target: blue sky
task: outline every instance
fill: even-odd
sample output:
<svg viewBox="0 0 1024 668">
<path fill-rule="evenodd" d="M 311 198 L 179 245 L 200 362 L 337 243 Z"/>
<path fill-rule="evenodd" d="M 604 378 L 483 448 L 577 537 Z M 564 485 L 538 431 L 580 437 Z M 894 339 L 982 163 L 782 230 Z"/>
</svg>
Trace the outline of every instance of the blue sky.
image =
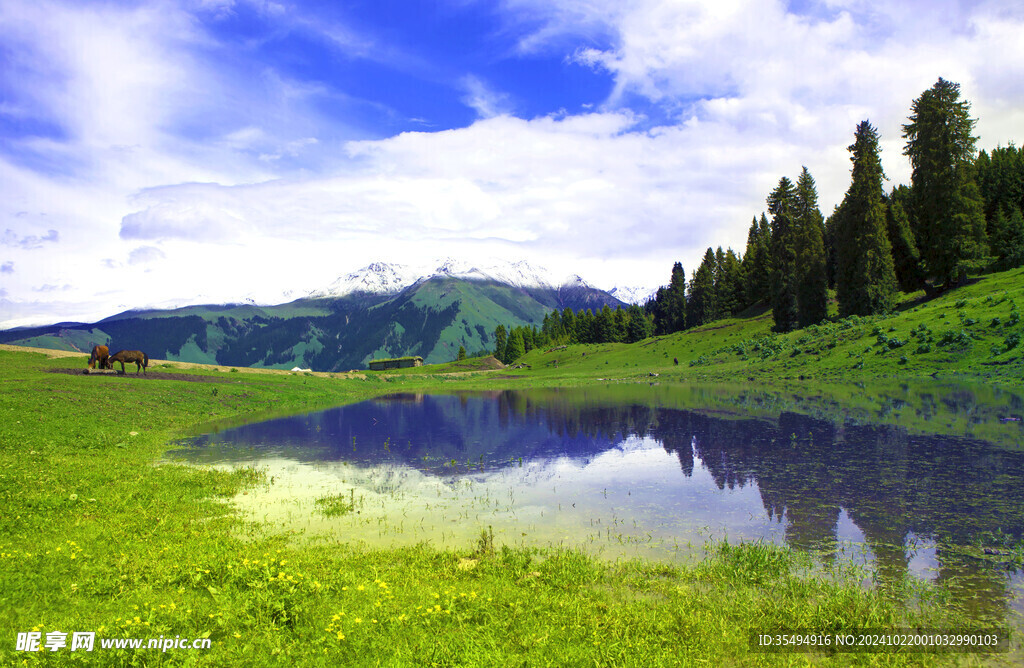
<svg viewBox="0 0 1024 668">
<path fill-rule="evenodd" d="M 1017 2 L 926 2 L 691 0 L 483 0 L 300 2 L 284 0 L 172 0 L 150 2 L 5 0 L 0 15 L 0 326 L 102 317 L 130 307 L 244 299 L 273 303 L 300 296 L 374 260 L 405 263 L 445 257 L 525 259 L 559 274 L 578 273 L 600 287 L 664 284 L 677 259 L 691 272 L 709 245 L 743 249 L 750 219 L 764 210 L 764 198 L 783 174 L 794 178 L 805 164 L 816 179 L 826 216 L 849 185 L 849 143 L 857 122 L 868 118 L 881 133 L 883 163 L 893 186 L 909 178 L 900 133 L 912 100 L 941 76 L 960 83 L 978 121 L 981 148 L 1020 142 L 1024 118 L 1024 11 Z"/>
</svg>

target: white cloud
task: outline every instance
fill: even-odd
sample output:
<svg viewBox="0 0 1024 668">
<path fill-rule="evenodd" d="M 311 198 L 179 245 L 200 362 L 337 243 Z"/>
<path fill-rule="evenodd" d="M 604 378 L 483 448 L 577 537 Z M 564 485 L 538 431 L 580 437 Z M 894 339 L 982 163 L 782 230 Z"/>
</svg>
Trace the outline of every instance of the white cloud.
<svg viewBox="0 0 1024 668">
<path fill-rule="evenodd" d="M 152 263 L 166 258 L 166 254 L 158 248 L 153 246 L 143 246 L 133 250 L 129 255 L 128 263 L 132 265 Z"/>
<path fill-rule="evenodd" d="M 494 90 L 478 77 L 471 75 L 466 75 L 461 79 L 460 83 L 465 92 L 462 98 L 463 103 L 475 110 L 480 118 L 490 118 L 512 112 L 509 95 Z"/>
<path fill-rule="evenodd" d="M 319 83 L 293 81 L 271 67 L 252 67 L 242 75 L 218 62 L 226 53 L 180 5 L 159 2 L 130 9 L 49 1 L 0 6 L 0 36 L 12 52 L 21 95 L 0 104 L 4 116 L 42 119 L 59 130 L 43 138 L 12 140 L 19 157 L 0 161 L 0 229 L 4 229 L 5 281 L 0 327 L 36 313 L 94 313 L 203 295 L 213 301 L 315 288 L 371 260 L 482 254 L 525 258 L 555 269 L 577 270 L 597 284 L 653 285 L 666 281 L 675 259 L 692 271 L 708 245 L 743 249 L 750 218 L 762 212 L 766 195 L 784 174 L 794 179 L 805 164 L 815 177 L 826 216 L 849 184 L 849 146 L 857 122 L 868 118 L 881 132 L 883 165 L 894 184 L 909 179 L 900 133 L 912 100 L 941 76 L 960 83 L 976 117 L 982 148 L 1021 140 L 1024 110 L 1024 12 L 1018 3 L 870 3 L 862 0 L 811 2 L 803 15 L 793 15 L 783 2 L 631 0 L 506 0 L 500 5 L 516 24 L 534 26 L 518 43 L 521 55 L 555 52 L 613 77 L 612 93 L 592 114 L 516 118 L 511 100 L 476 74 L 461 79 L 463 101 L 480 115 L 470 127 L 359 141 L 317 107 L 326 100 L 345 102 L 344 94 Z M 282 12 L 282 29 L 320 34 L 332 47 L 355 58 L 398 59 L 416 71 L 415 57 L 346 28 Z M 52 306 L 41 306 L 34 286 L 70 286 Z M 194 0 L 213 15 L 228 16 L 237 6 L 228 0 Z M 118 294 L 98 296 L 96 286 L 120 285 Z"/>
</svg>

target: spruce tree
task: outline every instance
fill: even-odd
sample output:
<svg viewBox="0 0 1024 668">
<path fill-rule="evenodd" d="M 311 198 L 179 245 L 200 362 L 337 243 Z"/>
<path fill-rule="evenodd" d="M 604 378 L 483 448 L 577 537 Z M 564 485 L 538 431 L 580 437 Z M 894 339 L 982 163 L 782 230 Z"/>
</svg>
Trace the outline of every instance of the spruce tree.
<svg viewBox="0 0 1024 668">
<path fill-rule="evenodd" d="M 980 153 L 975 163 L 978 184 L 983 199 L 991 252 L 996 257 L 995 268 L 1002 269 L 1020 266 L 1019 257 L 1024 250 L 1017 239 L 1012 222 L 1014 212 L 1024 209 L 1024 152 L 1012 144 L 1007 147 L 999 147 L 993 150 L 990 157 L 984 150 Z"/>
<path fill-rule="evenodd" d="M 577 342 L 576 321 L 575 315 L 572 309 L 567 306 L 562 313 L 561 323 L 563 334 L 567 341 L 572 342 Z"/>
<path fill-rule="evenodd" d="M 599 312 L 595 315 L 595 330 L 594 343 L 605 343 L 615 341 L 615 324 L 614 315 L 608 304 L 604 304 Z"/>
<path fill-rule="evenodd" d="M 828 292 L 824 243 L 824 227 L 823 218 L 818 207 L 815 181 L 805 166 L 797 182 L 793 210 L 796 241 L 796 251 L 798 320 L 800 328 L 821 322 L 827 318 Z"/>
<path fill-rule="evenodd" d="M 676 262 L 673 266 L 669 285 L 665 294 L 666 303 L 665 314 L 668 329 L 667 333 L 682 331 L 686 326 L 686 285 L 685 272 L 680 262 Z"/>
<path fill-rule="evenodd" d="M 824 239 L 826 260 L 826 267 L 827 285 L 831 288 L 836 288 L 837 263 L 836 258 L 836 225 L 838 221 L 841 204 L 835 207 L 832 214 L 826 219 L 824 227 L 825 231 Z"/>
<path fill-rule="evenodd" d="M 494 357 L 503 362 L 506 354 L 507 340 L 507 331 L 504 325 L 498 325 L 495 331 L 495 342 L 496 340 Z"/>
<path fill-rule="evenodd" d="M 750 306 L 761 303 L 767 303 L 770 298 L 770 235 L 768 223 L 766 218 L 762 213 L 761 222 L 755 217 L 749 229 L 747 243 L 742 262 L 744 297 L 744 306 Z"/>
<path fill-rule="evenodd" d="M 686 302 L 687 308 L 686 320 L 688 327 L 696 327 L 716 319 L 717 306 L 715 302 L 715 272 L 716 260 L 714 251 L 709 247 L 700 266 L 694 274 L 690 284 L 690 291 Z"/>
<path fill-rule="evenodd" d="M 796 192 L 792 182 L 786 177 L 782 177 L 778 185 L 768 198 L 768 211 L 772 215 L 770 252 L 772 269 L 771 278 L 771 302 L 776 331 L 784 332 L 793 330 L 799 326 L 798 311 L 798 294 L 797 246 L 794 221 L 794 211 Z"/>
<path fill-rule="evenodd" d="M 907 142 L 903 153 L 910 158 L 912 170 L 913 217 L 916 224 L 915 236 L 928 272 L 938 283 L 950 286 L 963 282 L 969 271 L 982 268 L 988 252 L 983 205 L 973 169 L 976 137 L 971 135 L 977 120 L 970 117 L 970 102 L 960 99 L 960 85 L 940 78 L 937 83 L 913 102 L 909 123 L 903 126 L 903 135 Z"/>
<path fill-rule="evenodd" d="M 506 364 L 510 364 L 526 353 L 522 332 L 519 328 L 515 328 L 509 338 L 505 353 L 505 357 L 502 361 Z"/>
<path fill-rule="evenodd" d="M 730 247 L 725 253 L 722 263 L 720 285 L 716 286 L 716 293 L 719 300 L 719 317 L 727 317 L 738 313 L 746 307 L 743 280 L 742 261 Z"/>
<path fill-rule="evenodd" d="M 909 188 L 901 185 L 893 190 L 887 201 L 887 232 L 892 248 L 894 268 L 900 291 L 912 292 L 924 288 L 924 274 L 921 264 L 920 256 L 906 209 L 910 196 Z"/>
<path fill-rule="evenodd" d="M 457 360 L 460 361 L 465 360 L 467 355 L 466 350 L 464 346 L 460 345 L 457 355 Z"/>
<path fill-rule="evenodd" d="M 1006 214 L 1006 208 L 1001 207 L 997 210 L 990 228 L 994 247 L 999 249 L 998 258 L 994 266 L 998 270 L 1002 270 L 1014 268 L 1024 265 L 1024 217 L 1020 208 L 1013 204 L 1009 204 L 1010 213 Z"/>
<path fill-rule="evenodd" d="M 634 343 L 649 337 L 653 333 L 653 329 L 651 321 L 640 307 L 634 304 L 627 309 L 626 340 L 629 343 Z"/>
<path fill-rule="evenodd" d="M 720 245 L 715 251 L 714 278 L 714 302 L 716 306 L 715 319 L 723 316 L 723 310 L 726 305 L 724 297 L 722 293 L 725 289 L 725 253 Z"/>
<path fill-rule="evenodd" d="M 886 230 L 886 211 L 883 199 L 882 182 L 884 175 L 880 163 L 877 131 L 867 120 L 857 126 L 854 144 L 849 147 L 853 164 L 851 184 L 836 216 L 837 270 L 837 294 L 840 316 L 867 315 L 891 311 L 895 304 L 896 282 L 891 249 Z"/>
<path fill-rule="evenodd" d="M 645 308 L 648 308 L 652 316 L 654 331 L 658 335 L 664 335 L 670 333 L 670 325 L 667 310 L 667 286 L 659 287 L 653 299 L 649 301 Z"/>
</svg>

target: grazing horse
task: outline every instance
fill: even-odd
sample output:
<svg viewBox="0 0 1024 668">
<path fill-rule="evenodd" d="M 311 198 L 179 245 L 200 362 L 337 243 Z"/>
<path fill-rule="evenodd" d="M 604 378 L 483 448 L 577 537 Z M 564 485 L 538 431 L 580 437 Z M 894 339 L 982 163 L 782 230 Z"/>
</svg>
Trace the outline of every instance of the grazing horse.
<svg viewBox="0 0 1024 668">
<path fill-rule="evenodd" d="M 120 362 L 123 374 L 125 370 L 125 363 L 137 363 L 137 374 L 140 370 L 144 373 L 149 361 L 148 356 L 144 353 L 140 351 L 134 351 L 122 350 L 109 357 L 109 364 L 112 366 L 114 362 Z"/>
<path fill-rule="evenodd" d="M 91 369 L 96 368 L 97 364 L 100 369 L 111 369 L 112 367 L 109 361 L 109 351 L 107 346 L 101 345 L 96 345 L 92 350 L 88 364 L 88 368 Z"/>
</svg>

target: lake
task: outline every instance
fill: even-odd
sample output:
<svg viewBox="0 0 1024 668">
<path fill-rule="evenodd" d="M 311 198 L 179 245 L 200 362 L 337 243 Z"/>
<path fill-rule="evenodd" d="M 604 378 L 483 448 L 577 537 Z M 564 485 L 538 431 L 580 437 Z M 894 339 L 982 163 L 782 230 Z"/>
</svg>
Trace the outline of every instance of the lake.
<svg viewBox="0 0 1024 668">
<path fill-rule="evenodd" d="M 1022 627 L 1021 539 L 1024 532 L 1024 430 L 1019 421 L 1024 403 L 1017 394 L 986 388 L 936 383 L 795 393 L 736 386 L 690 387 L 639 384 L 566 389 L 394 395 L 310 414 L 210 430 L 187 440 L 171 457 L 191 463 L 223 467 L 258 466 L 268 481 L 232 500 L 243 516 L 265 528 L 307 538 L 378 546 L 426 543 L 461 549 L 473 547 L 483 531 L 493 532 L 496 545 L 578 547 L 609 559 L 639 557 L 661 560 L 690 559 L 707 540 L 767 541 L 814 553 L 820 560 L 847 559 L 868 565 L 882 582 L 910 574 L 949 589 L 974 615 Z"/>
</svg>

